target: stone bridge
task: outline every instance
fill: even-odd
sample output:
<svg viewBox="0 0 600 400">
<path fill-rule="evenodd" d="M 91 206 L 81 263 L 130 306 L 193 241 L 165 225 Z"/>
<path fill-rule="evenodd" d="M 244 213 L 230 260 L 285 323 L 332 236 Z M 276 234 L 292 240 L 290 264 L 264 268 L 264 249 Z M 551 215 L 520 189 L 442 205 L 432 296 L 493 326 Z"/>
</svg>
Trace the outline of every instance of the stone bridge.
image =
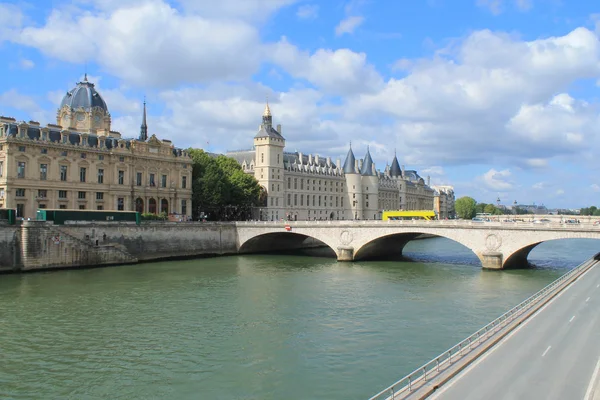
<svg viewBox="0 0 600 400">
<path fill-rule="evenodd" d="M 459 243 L 473 251 L 481 261 L 483 268 L 498 269 L 522 267 L 527 264 L 528 255 L 534 247 L 545 241 L 569 238 L 587 238 L 600 239 L 600 226 L 591 223 L 573 224 L 551 223 L 543 224 L 504 222 L 476 222 L 459 220 L 415 221 L 334 221 L 240 222 L 236 223 L 238 240 L 237 246 L 239 253 L 261 252 L 280 249 L 289 249 L 301 247 L 310 237 L 331 248 L 336 254 L 338 261 L 350 261 L 401 254 L 404 247 L 408 242 L 423 234 L 444 237 Z"/>
</svg>

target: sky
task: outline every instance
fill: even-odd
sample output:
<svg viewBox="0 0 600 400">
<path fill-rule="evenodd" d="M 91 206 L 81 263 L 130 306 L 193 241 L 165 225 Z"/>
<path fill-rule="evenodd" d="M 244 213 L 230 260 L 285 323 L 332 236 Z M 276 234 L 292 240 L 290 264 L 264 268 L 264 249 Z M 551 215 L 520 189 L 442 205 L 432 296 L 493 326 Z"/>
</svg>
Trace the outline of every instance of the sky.
<svg viewBox="0 0 600 400">
<path fill-rule="evenodd" d="M 396 153 L 401 165 L 431 179 L 431 184 L 454 185 L 457 198 L 467 195 L 486 203 L 535 204 L 566 209 L 600 204 L 600 113 L 600 6 L 589 0 L 212 0 L 50 0 L 0 1 L 0 115 L 54 124 L 62 96 L 87 74 L 109 106 L 114 128 L 125 137 L 138 137 L 144 96 L 147 100 L 149 133 L 173 141 L 177 147 L 195 147 L 214 152 L 251 148 L 267 98 L 276 124 L 281 124 L 287 150 L 344 159 L 350 144 L 357 157 L 363 157 L 369 147 L 377 168 L 383 170 Z"/>
</svg>

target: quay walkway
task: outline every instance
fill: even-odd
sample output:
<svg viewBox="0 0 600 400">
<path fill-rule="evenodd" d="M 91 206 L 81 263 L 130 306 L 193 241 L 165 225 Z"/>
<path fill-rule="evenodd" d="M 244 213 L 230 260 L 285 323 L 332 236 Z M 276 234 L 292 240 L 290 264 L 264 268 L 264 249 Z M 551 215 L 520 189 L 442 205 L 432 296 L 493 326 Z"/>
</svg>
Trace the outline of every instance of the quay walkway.
<svg viewBox="0 0 600 400">
<path fill-rule="evenodd" d="M 375 396 L 370 400 L 425 399 L 449 400 L 502 399 L 567 399 L 600 400 L 600 264 L 593 259 L 584 263 L 459 344 Z"/>
</svg>

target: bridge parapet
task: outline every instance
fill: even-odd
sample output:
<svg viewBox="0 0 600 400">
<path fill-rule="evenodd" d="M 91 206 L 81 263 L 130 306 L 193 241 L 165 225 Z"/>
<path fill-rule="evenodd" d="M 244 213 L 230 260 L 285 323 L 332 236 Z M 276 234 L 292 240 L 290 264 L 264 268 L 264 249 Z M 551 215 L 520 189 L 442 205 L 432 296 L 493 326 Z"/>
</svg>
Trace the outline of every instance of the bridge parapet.
<svg viewBox="0 0 600 400">
<path fill-rule="evenodd" d="M 426 234 L 444 237 L 460 243 L 474 252 L 480 260 L 485 269 L 499 269 L 526 266 L 528 253 L 539 243 L 550 240 L 568 238 L 589 238 L 600 239 L 600 225 L 589 223 L 569 224 L 495 221 L 491 222 L 479 222 L 467 220 L 442 220 L 434 221 L 412 220 L 386 221 L 366 220 L 332 221 L 249 221 L 236 223 L 238 234 L 238 249 L 242 250 L 249 240 L 265 235 L 278 234 L 277 238 L 294 234 L 315 239 L 330 247 L 336 254 L 339 261 L 349 261 L 402 252 L 403 247 L 411 240 L 422 234 Z"/>
</svg>

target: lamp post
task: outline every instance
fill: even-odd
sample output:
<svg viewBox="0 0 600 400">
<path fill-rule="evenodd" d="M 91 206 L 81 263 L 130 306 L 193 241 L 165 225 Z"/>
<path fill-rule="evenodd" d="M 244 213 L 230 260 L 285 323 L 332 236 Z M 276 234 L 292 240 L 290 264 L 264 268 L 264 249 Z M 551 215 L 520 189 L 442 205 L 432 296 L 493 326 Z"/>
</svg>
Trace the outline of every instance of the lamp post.
<svg viewBox="0 0 600 400">
<path fill-rule="evenodd" d="M 515 216 L 517 213 L 517 202 L 515 199 L 513 205 L 513 209 Z"/>
</svg>

